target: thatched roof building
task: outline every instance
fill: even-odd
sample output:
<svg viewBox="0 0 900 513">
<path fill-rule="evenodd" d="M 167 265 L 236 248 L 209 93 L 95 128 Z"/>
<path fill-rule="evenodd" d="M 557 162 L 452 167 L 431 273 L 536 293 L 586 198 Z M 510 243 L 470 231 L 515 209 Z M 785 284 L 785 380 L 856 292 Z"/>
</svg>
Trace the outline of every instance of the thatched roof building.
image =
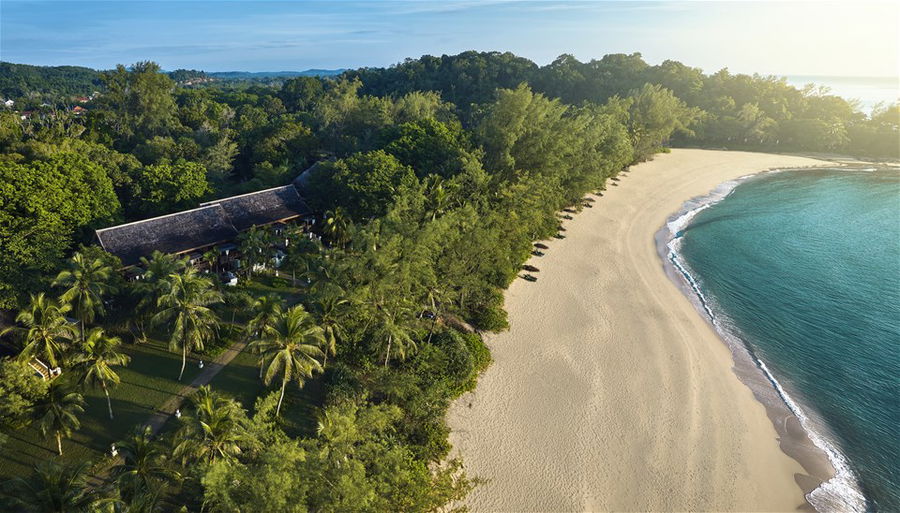
<svg viewBox="0 0 900 513">
<path fill-rule="evenodd" d="M 204 203 L 198 208 L 102 229 L 96 231 L 97 239 L 104 250 L 119 257 L 125 267 L 139 264 L 141 257 L 148 257 L 155 251 L 172 254 L 185 254 L 204 250 L 209 247 L 233 241 L 239 233 L 255 226 L 261 226 L 311 216 L 311 212 L 292 184 L 265 190 L 221 199 Z"/>
<path fill-rule="evenodd" d="M 95 231 L 103 250 L 119 257 L 124 265 L 128 266 L 137 264 L 142 256 L 148 257 L 155 250 L 165 253 L 180 254 L 232 240 L 238 235 L 238 230 L 234 227 L 222 206 L 216 204 L 154 218 L 134 222 Z"/>
<path fill-rule="evenodd" d="M 231 197 L 204 203 L 200 206 L 220 205 L 226 212 L 235 228 L 239 231 L 243 231 L 255 226 L 265 225 L 309 215 L 312 213 L 293 185 L 279 187 Z"/>
</svg>

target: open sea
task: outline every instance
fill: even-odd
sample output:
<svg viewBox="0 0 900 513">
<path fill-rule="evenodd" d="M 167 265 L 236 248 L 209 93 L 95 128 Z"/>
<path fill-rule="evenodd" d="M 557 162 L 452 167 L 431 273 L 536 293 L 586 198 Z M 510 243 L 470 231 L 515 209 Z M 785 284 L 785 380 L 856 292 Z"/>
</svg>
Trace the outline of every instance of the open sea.
<svg viewBox="0 0 900 513">
<path fill-rule="evenodd" d="M 667 246 L 669 263 L 685 278 L 696 302 L 726 339 L 738 340 L 784 401 L 800 420 L 811 440 L 827 454 L 838 475 L 806 496 L 818 511 L 861 511 L 900 512 L 900 168 L 858 168 L 773 171 L 723 185 L 709 197 L 696 200 L 668 224 L 673 237 Z"/>
<path fill-rule="evenodd" d="M 786 75 L 786 79 L 789 84 L 800 89 L 809 84 L 824 86 L 829 89 L 830 93 L 851 100 L 857 101 L 860 110 L 868 116 L 878 104 L 887 105 L 900 101 L 900 77 L 859 77 Z"/>
</svg>

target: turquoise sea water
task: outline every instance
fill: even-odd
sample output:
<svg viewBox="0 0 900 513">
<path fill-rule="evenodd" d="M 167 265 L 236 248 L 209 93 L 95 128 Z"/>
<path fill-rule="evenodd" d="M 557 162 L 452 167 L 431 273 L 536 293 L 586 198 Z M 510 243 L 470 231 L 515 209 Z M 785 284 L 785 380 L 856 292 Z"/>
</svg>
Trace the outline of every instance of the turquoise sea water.
<svg viewBox="0 0 900 513">
<path fill-rule="evenodd" d="M 781 389 L 787 402 L 797 409 L 813 439 L 837 450 L 831 460 L 850 467 L 848 473 L 829 485 L 829 494 L 843 495 L 847 503 L 809 497 L 817 509 L 854 510 L 852 487 L 863 492 L 866 510 L 900 512 L 900 173 L 897 169 L 859 170 L 791 170 L 755 176 L 737 185 L 723 200 L 697 212 L 686 227 L 679 228 L 677 252 L 670 255 L 684 264 L 682 269 L 718 326 L 742 340 Z"/>
</svg>

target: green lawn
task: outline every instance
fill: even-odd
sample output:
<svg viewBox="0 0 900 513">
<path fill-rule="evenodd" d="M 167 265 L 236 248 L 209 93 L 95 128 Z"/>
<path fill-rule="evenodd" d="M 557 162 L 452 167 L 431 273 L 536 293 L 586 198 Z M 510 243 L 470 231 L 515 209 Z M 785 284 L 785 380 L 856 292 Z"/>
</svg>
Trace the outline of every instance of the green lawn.
<svg viewBox="0 0 900 513">
<path fill-rule="evenodd" d="M 72 438 L 63 441 L 63 461 L 99 461 L 109 450 L 111 443 L 125 438 L 134 426 L 144 423 L 153 412 L 193 379 L 199 371 L 196 360 L 189 358 L 182 382 L 176 381 L 181 364 L 180 355 L 168 351 L 165 344 L 160 342 L 149 342 L 141 345 L 126 345 L 126 351 L 133 357 L 130 366 L 118 370 L 122 383 L 110 392 L 115 420 L 109 419 L 105 396 L 100 389 L 90 391 L 85 394 L 86 404 L 85 413 L 80 417 L 81 427 Z M 57 458 L 54 440 L 45 440 L 35 424 L 11 435 L 0 458 L 0 479 L 20 475 L 34 464 L 49 458 Z M 65 374 L 57 379 L 67 379 Z"/>
<path fill-rule="evenodd" d="M 236 356 L 234 360 L 217 375 L 210 384 L 214 390 L 233 396 L 251 413 L 257 397 L 266 393 L 266 388 L 259 378 L 259 369 L 256 356 L 245 350 Z M 292 435 L 314 435 L 319 410 L 324 398 L 324 390 L 321 379 L 317 378 L 308 382 L 301 391 L 294 383 L 288 385 L 282 409 L 286 432 Z M 274 382 L 268 389 L 272 391 L 280 390 Z"/>
<path fill-rule="evenodd" d="M 280 296 L 289 306 L 297 303 L 302 296 L 302 289 L 295 287 L 289 285 L 289 280 L 267 275 L 258 275 L 253 277 L 252 281 L 245 285 L 246 288 L 254 297 L 263 295 L 272 294 Z"/>
<path fill-rule="evenodd" d="M 181 363 L 180 354 L 169 352 L 164 342 L 153 341 L 140 345 L 125 344 L 125 350 L 133 357 L 128 367 L 119 369 L 121 384 L 110 392 L 115 420 L 109 419 L 105 397 L 100 389 L 90 391 L 85 394 L 86 404 L 85 412 L 80 418 L 82 426 L 71 438 L 63 441 L 63 461 L 84 461 L 99 462 L 108 454 L 111 444 L 125 438 L 134 427 L 142 424 L 160 407 L 184 386 L 191 383 L 199 372 L 197 357 L 189 357 L 183 379 L 177 382 Z M 57 458 L 54 439 L 44 439 L 35 424 L 10 435 L 8 442 L 0 450 L 0 480 L 30 472 L 31 465 L 47 459 Z M 251 413 L 256 397 L 266 391 L 259 379 L 256 356 L 243 351 L 214 378 L 211 384 L 214 389 L 237 398 Z M 323 391 L 320 379 L 310 381 L 301 391 L 293 383 L 288 386 L 282 410 L 287 432 L 294 435 L 314 433 L 318 406 L 322 403 Z M 255 276 L 253 282 L 244 285 L 252 295 L 278 294 L 290 305 L 296 304 L 301 296 L 300 289 L 287 286 L 286 281 L 266 276 Z M 205 359 L 209 360 L 229 343 L 217 348 L 209 347 Z M 165 428 L 171 430 L 173 422 L 169 422 Z"/>
</svg>

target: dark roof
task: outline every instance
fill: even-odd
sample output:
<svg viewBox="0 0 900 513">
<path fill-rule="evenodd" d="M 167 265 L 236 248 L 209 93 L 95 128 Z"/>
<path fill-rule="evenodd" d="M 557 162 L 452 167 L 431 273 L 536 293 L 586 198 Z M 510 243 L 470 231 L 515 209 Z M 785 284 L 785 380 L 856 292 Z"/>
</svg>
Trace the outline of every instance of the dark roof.
<svg viewBox="0 0 900 513">
<path fill-rule="evenodd" d="M 299 191 L 305 193 L 313 174 L 320 169 L 322 162 L 316 162 L 297 176 L 292 182 L 294 187 Z"/>
<path fill-rule="evenodd" d="M 288 185 L 270 189 L 217 200 L 201 204 L 203 206 L 219 205 L 225 210 L 233 225 L 238 231 L 244 231 L 254 226 L 265 225 L 284 220 L 311 214 L 311 210 L 307 206 L 293 185 Z"/>
<path fill-rule="evenodd" d="M 148 257 L 155 249 L 164 253 L 180 253 L 234 239 L 238 232 L 223 207 L 219 203 L 185 211 L 99 230 L 95 233 L 101 245 L 107 251 L 119 257 L 124 265 L 128 266 L 137 264 L 142 256 Z"/>
</svg>

